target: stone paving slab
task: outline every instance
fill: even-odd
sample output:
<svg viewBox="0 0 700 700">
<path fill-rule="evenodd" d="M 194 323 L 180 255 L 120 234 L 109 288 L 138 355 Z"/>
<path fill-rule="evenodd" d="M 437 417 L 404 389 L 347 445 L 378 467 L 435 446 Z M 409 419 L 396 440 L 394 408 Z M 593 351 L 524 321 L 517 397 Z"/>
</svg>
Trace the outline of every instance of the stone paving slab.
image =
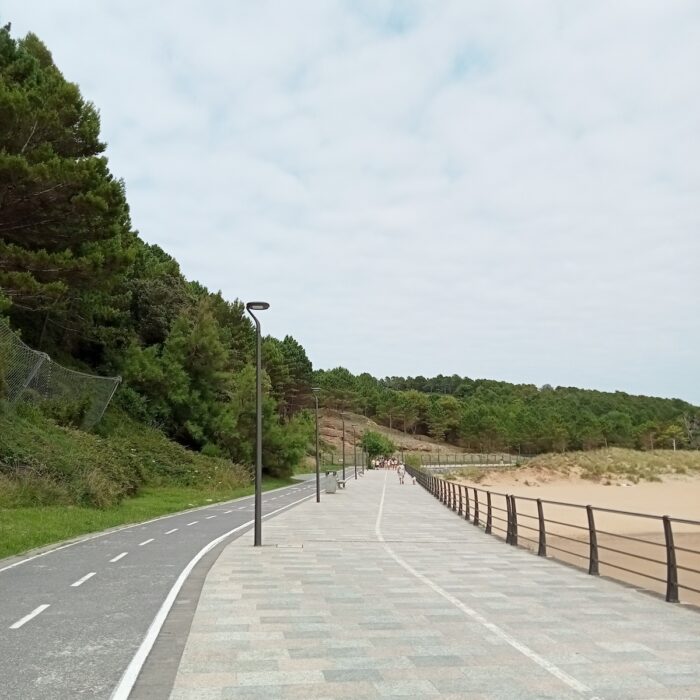
<svg viewBox="0 0 700 700">
<path fill-rule="evenodd" d="M 322 495 L 322 502 L 308 501 L 263 525 L 263 548 L 254 548 L 246 537 L 228 545 L 207 576 L 171 695 L 176 700 L 239 698 L 487 698 L 491 699 L 546 698 L 671 699 L 700 698 L 700 613 L 505 545 L 457 516 L 416 484 L 399 485 L 395 473 L 378 471 L 349 482 L 346 490 Z"/>
</svg>

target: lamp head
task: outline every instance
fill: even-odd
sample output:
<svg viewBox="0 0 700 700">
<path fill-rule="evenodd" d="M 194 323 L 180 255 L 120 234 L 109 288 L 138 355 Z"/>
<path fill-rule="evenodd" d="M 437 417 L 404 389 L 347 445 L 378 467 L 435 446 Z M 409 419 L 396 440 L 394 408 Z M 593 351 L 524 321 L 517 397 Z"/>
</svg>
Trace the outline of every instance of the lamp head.
<svg viewBox="0 0 700 700">
<path fill-rule="evenodd" d="M 268 302 L 260 301 L 251 301 L 246 304 L 246 309 L 254 311 L 262 311 L 268 309 L 270 305 Z"/>
</svg>

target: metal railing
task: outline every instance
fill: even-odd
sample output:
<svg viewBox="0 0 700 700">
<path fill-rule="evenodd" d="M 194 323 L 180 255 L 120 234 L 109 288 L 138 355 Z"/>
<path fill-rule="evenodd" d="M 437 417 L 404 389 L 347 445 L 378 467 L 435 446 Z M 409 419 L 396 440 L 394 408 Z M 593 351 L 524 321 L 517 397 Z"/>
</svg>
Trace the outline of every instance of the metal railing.
<svg viewBox="0 0 700 700">
<path fill-rule="evenodd" d="M 495 467 L 504 466 L 517 466 L 532 458 L 528 455 L 520 455 L 501 452 L 471 453 L 438 453 L 421 453 L 417 455 L 420 459 L 421 466 L 436 471 L 448 471 L 454 468 L 462 468 L 491 466 Z M 407 451 L 406 454 L 415 454 Z"/>
<path fill-rule="evenodd" d="M 430 493 L 457 514 L 489 534 L 502 538 L 506 544 L 524 547 L 543 557 L 551 557 L 586 569 L 590 575 L 600 575 L 602 566 L 606 576 L 652 591 L 665 594 L 666 601 L 675 603 L 682 602 L 700 604 L 700 549 L 690 545 L 700 539 L 700 521 L 641 513 L 513 495 L 449 481 L 422 470 L 407 468 L 408 472 Z M 632 519 L 656 527 L 658 532 L 640 533 L 634 531 L 615 532 L 615 521 L 630 524 Z M 687 547 L 684 539 L 690 540 Z"/>
</svg>

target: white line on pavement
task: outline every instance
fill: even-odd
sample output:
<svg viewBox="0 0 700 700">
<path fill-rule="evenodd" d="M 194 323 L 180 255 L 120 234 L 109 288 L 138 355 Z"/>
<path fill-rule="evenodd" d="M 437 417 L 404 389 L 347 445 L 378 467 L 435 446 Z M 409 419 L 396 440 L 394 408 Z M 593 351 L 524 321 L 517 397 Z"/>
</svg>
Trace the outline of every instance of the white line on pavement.
<svg viewBox="0 0 700 700">
<path fill-rule="evenodd" d="M 224 514 L 228 514 L 232 512 L 231 510 L 226 510 L 228 511 L 224 511 Z"/>
<path fill-rule="evenodd" d="M 51 605 L 47 604 L 42 604 L 36 608 L 30 613 L 19 620 L 10 626 L 10 629 L 18 629 L 45 610 Z"/>
<path fill-rule="evenodd" d="M 148 544 L 153 541 L 154 541 L 154 538 L 150 538 L 146 540 L 140 543 L 139 542 L 139 546 L 143 546 Z"/>
<path fill-rule="evenodd" d="M 381 522 L 386 492 L 386 478 L 389 472 L 386 472 L 382 494 L 375 526 L 375 534 L 389 555 L 404 569 L 456 607 L 466 615 L 477 622 L 542 668 L 574 690 L 583 694 L 591 693 L 591 689 L 584 684 L 568 674 L 530 648 L 490 621 L 480 613 L 466 605 L 423 574 L 419 572 L 395 553 L 386 542 L 381 531 Z"/>
<path fill-rule="evenodd" d="M 241 506 L 243 507 L 239 507 L 238 510 L 243 510 L 247 508 L 247 506 Z"/>
<path fill-rule="evenodd" d="M 198 523 L 198 521 L 193 521 L 187 524 L 188 527 Z"/>
<path fill-rule="evenodd" d="M 167 535 L 171 534 L 179 530 L 177 529 L 179 528 L 174 528 L 170 530 L 165 532 L 164 534 Z"/>
<path fill-rule="evenodd" d="M 110 563 L 114 563 L 127 556 L 128 552 L 123 552 L 108 561 L 110 561 Z"/>
<path fill-rule="evenodd" d="M 71 583 L 71 587 L 78 587 L 91 578 L 96 575 L 96 572 L 90 572 L 72 584 Z"/>
<path fill-rule="evenodd" d="M 171 589 L 149 628 L 145 638 L 129 664 L 112 695 L 110 700 L 127 700 L 139 674 L 171 609 L 182 586 L 196 564 L 212 549 L 231 535 L 253 524 L 253 519 L 223 534 L 210 542 L 198 552 L 181 573 Z M 263 520 L 313 497 L 309 495 L 287 504 L 269 513 L 262 515 Z"/>
<path fill-rule="evenodd" d="M 218 517 L 215 515 L 211 515 L 213 516 L 208 516 L 204 519 L 212 519 Z"/>
<path fill-rule="evenodd" d="M 80 544 L 114 534 L 121 531 L 143 526 L 155 522 L 162 520 L 181 516 L 185 513 L 192 513 L 209 508 L 214 507 L 211 505 L 205 505 L 161 516 L 140 522 L 108 529 L 102 532 L 96 533 L 68 542 L 31 556 L 26 557 L 0 568 L 0 573 L 25 564 L 31 561 Z M 219 506 L 225 504 L 254 498 L 253 495 L 230 500 L 232 501 L 216 504 Z M 285 489 L 289 490 L 290 486 L 282 486 L 270 491 L 280 491 Z"/>
</svg>

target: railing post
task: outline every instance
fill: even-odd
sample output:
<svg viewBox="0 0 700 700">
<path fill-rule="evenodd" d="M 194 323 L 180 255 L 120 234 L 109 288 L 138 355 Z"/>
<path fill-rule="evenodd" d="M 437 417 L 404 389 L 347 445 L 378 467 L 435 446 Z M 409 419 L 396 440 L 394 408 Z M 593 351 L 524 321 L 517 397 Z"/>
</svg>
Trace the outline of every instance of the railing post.
<svg viewBox="0 0 700 700">
<path fill-rule="evenodd" d="M 589 504 L 586 508 L 588 520 L 589 532 L 589 575 L 599 575 L 599 565 L 597 539 L 593 509 Z"/>
<path fill-rule="evenodd" d="M 679 603 L 678 576 L 676 558 L 672 528 L 672 524 L 669 516 L 663 516 L 663 523 L 666 545 L 667 569 L 667 581 L 666 602 Z"/>
<path fill-rule="evenodd" d="M 517 547 L 518 541 L 517 518 L 516 499 L 515 495 L 511 495 L 511 517 L 512 527 L 511 540 L 510 544 Z"/>
<path fill-rule="evenodd" d="M 456 512 L 457 510 L 457 486 L 454 482 L 453 484 L 452 503 L 452 510 Z"/>
<path fill-rule="evenodd" d="M 546 557 L 546 537 L 545 522 L 543 510 L 543 505 L 541 499 L 537 498 L 537 503 L 539 527 L 539 537 L 538 556 Z"/>
<path fill-rule="evenodd" d="M 458 515 L 462 516 L 463 512 L 463 488 L 464 488 L 461 484 L 459 487 L 459 498 Z"/>
<path fill-rule="evenodd" d="M 474 508 L 473 525 L 479 526 L 479 509 L 478 492 L 476 488 L 474 488 L 474 500 L 475 498 Z"/>
<path fill-rule="evenodd" d="M 505 496 L 507 513 L 506 539 L 506 544 L 510 544 L 511 540 L 512 532 L 512 520 L 511 505 L 510 496 L 506 494 Z"/>
<path fill-rule="evenodd" d="M 491 534 L 492 528 L 492 514 L 491 495 L 490 491 L 486 491 L 487 499 L 487 517 L 485 530 L 485 534 Z"/>
<path fill-rule="evenodd" d="M 466 520 L 470 520 L 470 508 L 469 487 L 465 485 L 465 508 L 464 515 Z"/>
</svg>

